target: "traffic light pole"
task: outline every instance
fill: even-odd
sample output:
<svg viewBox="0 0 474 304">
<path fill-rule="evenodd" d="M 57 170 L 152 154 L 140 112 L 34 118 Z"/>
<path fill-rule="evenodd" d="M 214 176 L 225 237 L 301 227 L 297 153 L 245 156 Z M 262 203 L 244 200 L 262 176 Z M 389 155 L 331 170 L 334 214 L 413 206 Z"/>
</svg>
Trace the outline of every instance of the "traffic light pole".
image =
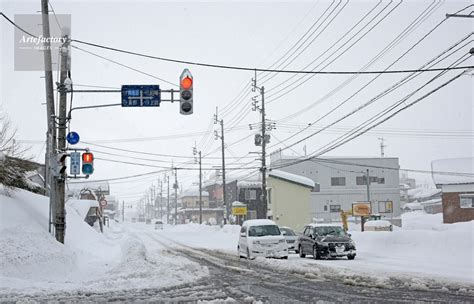
<svg viewBox="0 0 474 304">
<path fill-rule="evenodd" d="M 61 64 L 60 81 L 58 88 L 60 94 L 59 98 L 58 127 L 58 150 L 62 152 L 66 151 L 67 107 L 67 96 L 65 82 L 69 70 L 68 63 L 68 37 L 64 36 L 64 43 L 61 47 L 60 53 L 61 55 Z M 56 240 L 64 244 L 65 236 L 65 185 L 67 174 L 65 171 L 60 172 L 57 180 L 56 197 L 57 202 L 56 205 L 57 207 L 55 217 L 55 232 Z M 62 168 L 65 164 L 65 157 L 62 156 L 60 165 Z"/>
</svg>

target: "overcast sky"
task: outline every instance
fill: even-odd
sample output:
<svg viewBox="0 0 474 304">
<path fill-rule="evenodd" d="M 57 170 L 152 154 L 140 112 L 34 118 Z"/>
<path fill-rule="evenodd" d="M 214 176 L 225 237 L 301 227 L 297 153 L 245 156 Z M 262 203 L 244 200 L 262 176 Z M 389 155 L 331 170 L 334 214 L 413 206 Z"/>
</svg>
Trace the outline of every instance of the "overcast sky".
<svg viewBox="0 0 474 304">
<path fill-rule="evenodd" d="M 281 68 L 309 70 L 320 64 L 320 68 L 354 43 L 344 54 L 326 67 L 326 71 L 358 71 L 388 45 L 427 8 L 430 12 L 423 21 L 372 65 L 367 70 L 383 70 L 418 41 L 445 17 L 445 13 L 453 13 L 469 5 L 472 1 L 406 1 L 398 5 L 400 1 L 343 1 L 337 6 L 329 1 L 285 2 L 229 2 L 87 1 L 51 1 L 56 14 L 70 14 L 72 19 L 72 38 L 156 56 L 192 61 L 257 68 L 269 67 L 287 53 L 291 56 Z M 253 144 L 254 130 L 249 130 L 248 124 L 260 122 L 260 114 L 251 110 L 250 80 L 254 76 L 252 72 L 217 69 L 163 62 L 75 44 L 74 45 L 176 84 L 183 68 L 189 68 L 194 75 L 194 115 L 180 116 L 178 103 L 164 103 L 158 108 L 124 108 L 118 107 L 73 111 L 71 129 L 79 133 L 82 141 L 131 150 L 191 157 L 195 141 L 206 157 L 203 162 L 206 168 L 220 165 L 220 141 L 214 140 L 213 130 L 220 130 L 212 121 L 217 106 L 224 120 L 229 168 L 235 168 L 232 158 L 248 155 L 239 162 L 247 163 L 256 157 L 246 153 L 260 149 Z M 432 159 L 473 156 L 473 75 L 463 75 L 454 82 L 362 136 L 323 155 L 340 156 L 380 156 L 380 136 L 386 140 L 385 157 L 398 157 L 402 168 L 429 170 Z M 318 119 L 360 89 L 377 75 L 365 75 L 357 77 L 328 98 L 324 97 L 349 79 L 350 75 L 319 75 L 312 77 L 287 74 L 270 75 L 258 74 L 258 84 L 266 86 L 267 118 L 276 122 L 276 130 L 272 131 L 270 153 L 316 131 L 313 127 L 280 145 L 290 135 Z M 39 162 L 43 160 L 46 125 L 45 94 L 43 72 L 14 72 L 13 27 L 2 19 L 0 23 L 1 43 L 1 61 L 0 104 L 18 130 L 18 138 L 33 146 L 31 152 Z M 76 49 L 72 49 L 72 82 L 77 85 L 91 85 L 118 88 L 125 84 L 158 84 L 164 89 L 175 88 L 168 84 Z M 286 154 L 303 155 L 304 145 L 308 154 L 317 151 L 331 141 L 426 83 L 436 72 L 421 75 L 331 128 L 285 151 Z M 417 69 L 474 31 L 474 19 L 450 18 L 389 69 Z M 408 75 L 398 74 L 381 76 L 342 106 L 317 123 L 316 127 L 326 126 L 376 96 Z M 160 168 L 108 162 L 96 159 L 93 179 L 105 179 L 149 172 Z M 160 174 L 111 184 L 113 193 L 127 201 L 134 201 L 164 174 Z M 163 162 L 152 162 L 96 153 L 96 157 L 163 167 L 189 160 L 184 158 L 160 157 L 128 153 L 80 143 L 94 150 L 129 156 L 155 159 Z M 40 10 L 40 1 L 0 1 L 1 11 L 13 19 L 15 14 L 33 14 Z M 120 103 L 120 93 L 88 94 L 75 93 L 73 100 L 74 106 Z M 461 72 L 450 71 L 407 100 L 406 105 Z M 471 36 L 462 47 L 435 67 L 446 67 L 468 52 L 473 45 Z M 321 27 L 295 52 L 291 49 L 327 9 L 327 13 L 320 19 Z M 197 181 L 198 171 L 179 171 L 179 177 L 186 187 Z M 410 174 L 422 181 L 430 182 L 430 175 Z M 389 14 L 363 38 L 356 40 L 387 14 Z M 293 81 L 309 79 L 296 89 Z M 462 65 L 473 65 L 472 57 Z M 279 93 L 294 89 L 278 99 Z M 358 35 L 352 36 L 371 21 Z M 58 26 L 51 17 L 51 26 Z M 324 20 L 333 8 L 333 13 Z M 329 48 L 342 37 L 333 48 Z"/>
</svg>

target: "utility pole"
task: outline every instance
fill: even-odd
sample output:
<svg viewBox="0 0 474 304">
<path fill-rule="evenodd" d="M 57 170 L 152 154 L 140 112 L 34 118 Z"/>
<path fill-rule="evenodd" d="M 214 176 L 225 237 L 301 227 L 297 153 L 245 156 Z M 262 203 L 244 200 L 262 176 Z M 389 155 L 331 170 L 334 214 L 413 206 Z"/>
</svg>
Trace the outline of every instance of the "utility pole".
<svg viewBox="0 0 474 304">
<path fill-rule="evenodd" d="M 384 157 L 384 148 L 388 146 L 384 145 L 385 138 L 384 140 L 383 136 L 382 138 L 378 138 L 380 141 L 381 157 Z"/>
<path fill-rule="evenodd" d="M 122 222 L 124 222 L 124 214 L 125 212 L 124 209 L 125 211 L 124 207 L 124 203 L 126 202 L 122 201 Z"/>
<path fill-rule="evenodd" d="M 160 201 L 159 205 L 160 215 L 160 219 L 164 218 L 163 217 L 163 207 L 162 209 L 163 201 L 163 182 L 160 180 L 159 179 L 160 185 Z"/>
<path fill-rule="evenodd" d="M 170 191 L 169 176 L 166 176 L 167 182 L 167 224 L 169 224 L 170 216 L 169 217 L 170 213 Z"/>
<path fill-rule="evenodd" d="M 64 42 L 60 49 L 61 59 L 61 64 L 60 81 L 58 84 L 58 89 L 60 93 L 59 99 L 58 128 L 58 150 L 64 153 L 66 150 L 67 109 L 67 89 L 65 83 L 66 78 L 68 77 L 69 69 L 68 59 L 69 55 L 68 36 L 64 34 L 63 39 Z M 55 230 L 56 238 L 59 242 L 64 243 L 65 235 L 65 184 L 67 176 L 66 170 L 59 174 L 57 181 L 57 190 L 56 194 L 57 206 L 55 221 Z M 60 165 L 61 167 L 65 165 L 65 157 L 62 157 Z"/>
<path fill-rule="evenodd" d="M 372 212 L 372 204 L 370 198 L 370 180 L 369 169 L 366 169 L 366 175 L 365 175 L 367 190 L 367 201 L 369 202 L 370 206 L 370 212 Z M 363 233 L 365 229 L 364 228 L 365 222 L 367 218 L 367 217 L 362 216 L 361 219 L 361 230 Z"/>
<path fill-rule="evenodd" d="M 222 176 L 223 198 L 223 205 L 225 209 L 225 214 L 224 219 L 225 223 L 229 222 L 230 211 L 230 207 L 227 201 L 226 190 L 226 180 L 225 175 L 226 177 L 225 168 L 225 150 L 224 129 L 224 123 L 223 119 L 218 120 L 218 110 L 216 106 L 216 113 L 214 116 L 214 124 L 215 124 L 219 123 L 221 127 L 221 132 L 219 137 L 217 130 L 216 132 L 215 130 L 215 138 L 216 140 L 220 138 L 221 139 L 222 153 L 221 151 L 222 157 Z"/>
<path fill-rule="evenodd" d="M 56 211 L 55 202 L 56 180 L 51 171 L 52 160 L 55 159 L 56 151 L 56 133 L 54 117 L 55 116 L 54 101 L 54 94 L 53 81 L 52 66 L 51 47 L 49 39 L 44 39 L 43 46 L 45 80 L 46 102 L 47 124 L 47 138 L 45 162 L 45 179 L 49 184 L 50 188 L 46 188 L 50 198 L 49 232 L 51 232 L 51 227 L 53 223 L 53 217 Z M 42 23 L 43 37 L 50 38 L 49 8 L 48 5 L 48 0 L 41 0 Z"/>
<path fill-rule="evenodd" d="M 194 159 L 199 163 L 199 223 L 202 224 L 202 155 L 201 151 L 197 151 L 196 145 L 193 150 L 193 153 L 196 157 L 196 153 L 198 155 L 198 159 Z"/>
<path fill-rule="evenodd" d="M 173 186 L 173 187 L 175 191 L 175 207 L 174 222 L 176 226 L 177 224 L 177 194 L 178 186 L 177 173 L 177 169 L 176 167 L 174 168 L 175 174 L 175 182 Z"/>
<path fill-rule="evenodd" d="M 268 206 L 267 197 L 267 190 L 266 173 L 267 169 L 266 164 L 266 145 L 270 140 L 270 136 L 266 134 L 267 129 L 269 131 L 275 127 L 273 123 L 267 125 L 265 109 L 265 99 L 264 101 L 265 90 L 264 86 L 260 87 L 257 86 L 256 72 L 254 77 L 252 80 L 252 91 L 254 92 L 258 90 L 261 96 L 261 103 L 260 108 L 257 104 L 256 97 L 253 97 L 252 110 L 254 111 L 259 110 L 261 114 L 261 139 L 255 144 L 261 144 L 262 149 L 261 152 L 262 153 L 261 160 L 261 165 L 260 172 L 261 170 L 262 196 L 262 205 L 263 213 L 262 218 L 266 219 L 267 217 Z"/>
</svg>

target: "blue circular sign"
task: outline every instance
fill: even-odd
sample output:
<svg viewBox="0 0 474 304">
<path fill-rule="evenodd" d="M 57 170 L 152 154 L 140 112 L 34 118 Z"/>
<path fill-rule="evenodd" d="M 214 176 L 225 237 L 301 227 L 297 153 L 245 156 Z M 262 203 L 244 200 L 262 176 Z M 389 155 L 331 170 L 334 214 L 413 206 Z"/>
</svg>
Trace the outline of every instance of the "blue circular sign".
<svg viewBox="0 0 474 304">
<path fill-rule="evenodd" d="M 69 144 L 74 145 L 78 143 L 80 139 L 79 134 L 75 132 L 69 132 L 66 138 Z"/>
</svg>

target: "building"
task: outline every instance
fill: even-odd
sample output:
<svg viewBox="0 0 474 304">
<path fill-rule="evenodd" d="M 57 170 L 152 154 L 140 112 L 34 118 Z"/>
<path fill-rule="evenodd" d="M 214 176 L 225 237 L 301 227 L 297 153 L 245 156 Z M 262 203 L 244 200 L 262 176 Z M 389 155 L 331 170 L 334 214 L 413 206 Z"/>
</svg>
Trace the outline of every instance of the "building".
<svg viewBox="0 0 474 304">
<path fill-rule="evenodd" d="M 467 183 L 465 184 L 446 184 L 441 186 L 443 192 L 442 197 L 443 219 L 443 223 L 451 223 L 471 221 L 474 220 L 474 183 Z"/>
<path fill-rule="evenodd" d="M 442 192 L 441 198 L 442 202 L 443 220 L 444 223 L 451 223 L 471 221 L 474 220 L 474 157 L 468 157 L 466 158 L 443 159 L 433 161 L 431 165 L 432 169 L 432 177 L 435 184 Z"/>
<path fill-rule="evenodd" d="M 202 222 L 214 224 L 219 224 L 223 221 L 224 215 L 224 210 L 222 207 L 210 206 L 209 199 L 209 193 L 205 191 L 201 191 L 202 204 L 200 210 L 199 190 L 189 190 L 181 194 L 179 198 L 180 202 L 180 207 L 178 210 L 178 222 L 180 223 L 199 222 L 200 215 L 202 212 Z"/>
<path fill-rule="evenodd" d="M 268 176 L 267 190 L 268 192 L 268 217 L 273 220 L 280 226 L 287 226 L 292 228 L 297 231 L 302 231 L 305 225 L 311 222 L 311 216 L 310 195 L 315 185 L 314 181 L 305 177 L 278 170 L 270 170 Z"/>
<path fill-rule="evenodd" d="M 258 174 L 250 177 L 233 175 L 234 174 L 227 174 L 226 179 L 226 200 L 229 206 L 229 213 L 230 211 L 231 202 L 238 201 L 246 204 L 248 213 L 247 214 L 246 219 L 264 218 L 265 211 L 262 202 L 261 178 Z M 209 201 L 210 207 L 218 207 L 223 206 L 223 194 L 222 179 L 220 175 L 217 173 L 204 182 L 204 186 L 209 194 Z"/>
<path fill-rule="evenodd" d="M 290 157 L 282 155 L 280 151 L 271 155 L 271 166 L 280 170 L 309 178 L 315 182 L 315 186 L 311 194 L 311 216 L 313 220 L 323 222 L 340 221 L 340 210 L 351 211 L 353 202 L 367 201 L 370 196 L 372 214 L 380 214 L 383 219 L 389 220 L 396 225 L 401 225 L 399 169 L 398 158 L 380 157 L 326 157 L 307 160 L 301 157 Z M 367 171 L 369 176 L 369 188 L 366 181 Z"/>
</svg>

